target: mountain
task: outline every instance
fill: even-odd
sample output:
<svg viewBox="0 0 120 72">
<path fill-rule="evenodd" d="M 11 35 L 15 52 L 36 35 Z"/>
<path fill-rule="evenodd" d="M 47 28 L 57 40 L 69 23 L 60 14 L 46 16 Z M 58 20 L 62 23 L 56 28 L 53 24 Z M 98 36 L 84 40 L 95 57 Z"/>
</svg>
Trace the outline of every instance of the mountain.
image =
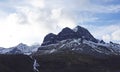
<svg viewBox="0 0 120 72">
<path fill-rule="evenodd" d="M 84 54 L 92 55 L 97 57 L 102 56 L 100 57 L 104 57 L 104 55 L 119 55 L 120 53 L 120 45 L 115 43 L 109 42 L 111 43 L 106 43 L 102 40 L 99 40 L 93 37 L 90 32 L 86 29 L 80 26 L 78 26 L 73 29 L 68 28 L 68 27 L 65 28 L 60 32 L 56 35 L 52 33 L 49 34 L 45 36 L 44 40 L 41 46 L 38 50 L 39 54 L 43 54 L 41 53 L 45 54 L 45 53 L 47 54 L 52 53 L 56 52 L 54 53 L 63 52 L 69 50 Z"/>
<path fill-rule="evenodd" d="M 46 36 L 43 42 L 41 47 L 38 48 L 38 51 L 32 54 L 32 57 L 37 60 L 40 67 L 37 67 L 37 69 L 41 72 L 119 72 L 120 70 L 120 45 L 115 43 L 109 42 L 111 43 L 106 43 L 102 40 L 99 40 L 93 37 L 90 32 L 86 29 L 82 27 L 78 26 L 76 28 L 72 29 L 68 28 L 64 28 L 61 32 L 56 35 L 52 33 L 51 33 L 47 35 Z"/>
<path fill-rule="evenodd" d="M 82 27 L 78 26 L 73 29 L 71 29 L 67 27 L 65 28 L 60 32 L 56 35 L 56 34 L 51 33 L 45 36 L 43 43 L 42 42 L 41 46 L 37 45 L 32 46 L 28 46 L 22 43 L 14 47 L 12 47 L 8 49 L 1 48 L 0 51 L 0 53 L 4 53 L 0 55 L 0 72 L 120 72 L 120 45 L 112 42 L 108 43 L 104 42 L 103 40 L 99 40 L 93 37 L 89 31 Z"/>
<path fill-rule="evenodd" d="M 38 66 L 40 65 L 36 63 L 38 62 L 29 55 L 31 54 L 37 51 L 37 50 L 40 46 L 41 45 L 36 45 L 28 46 L 25 44 L 21 43 L 17 45 L 17 46 L 9 48 L 0 48 L 0 72 L 37 72 L 37 66 Z"/>
<path fill-rule="evenodd" d="M 63 53 L 69 51 L 75 52 L 77 53 L 89 55 L 99 58 L 106 56 L 116 55 L 120 55 L 120 45 L 118 44 L 112 43 L 114 44 L 108 43 L 99 43 L 101 42 L 97 43 L 90 41 L 85 40 L 81 41 L 80 37 L 79 39 L 69 39 L 58 42 L 60 43 L 54 44 L 53 44 L 45 46 L 39 47 L 38 51 L 37 51 L 39 55 L 42 54 L 40 55 L 47 54 L 52 54 Z"/>
<path fill-rule="evenodd" d="M 25 44 L 21 43 L 17 45 L 17 46 L 9 48 L 0 48 L 0 54 L 21 54 L 30 55 L 31 53 L 36 52 L 39 47 L 40 47 L 40 45 L 36 45 L 28 46 Z"/>
<path fill-rule="evenodd" d="M 76 28 L 72 29 L 71 29 L 67 27 L 63 29 L 60 33 L 57 34 L 59 35 L 56 35 L 52 33 L 51 33 L 47 35 L 46 36 L 44 39 L 43 44 L 42 42 L 42 46 L 49 45 L 50 44 L 54 44 L 59 42 L 63 40 L 70 39 L 76 39 L 80 38 L 88 40 L 95 42 L 98 42 L 98 40 L 94 38 L 88 30 L 82 27 L 78 26 Z"/>
</svg>

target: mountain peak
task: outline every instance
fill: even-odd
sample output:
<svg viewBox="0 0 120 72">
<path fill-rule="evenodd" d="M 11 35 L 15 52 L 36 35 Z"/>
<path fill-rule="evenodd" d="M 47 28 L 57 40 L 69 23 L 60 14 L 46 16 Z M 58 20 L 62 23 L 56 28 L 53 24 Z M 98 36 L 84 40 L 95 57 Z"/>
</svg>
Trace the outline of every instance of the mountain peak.
<svg viewBox="0 0 120 72">
<path fill-rule="evenodd" d="M 60 33 L 58 33 L 58 35 L 63 36 L 65 34 L 73 33 L 75 32 L 71 29 L 67 27 L 65 29 L 64 27 Z"/>
<path fill-rule="evenodd" d="M 67 27 L 63 29 L 62 30 L 62 31 L 57 34 L 59 35 L 56 35 L 52 33 L 51 33 L 47 35 L 46 36 L 44 39 L 43 44 L 42 42 L 42 46 L 52 44 L 58 43 L 60 41 L 68 39 L 74 39 L 83 38 L 87 40 L 94 41 L 92 42 L 97 42 L 97 41 L 91 34 L 88 30 L 80 26 L 77 26 L 73 29 L 71 29 Z"/>
<path fill-rule="evenodd" d="M 97 41 L 92 35 L 86 28 L 79 26 L 77 26 L 73 29 L 74 33 L 75 31 L 78 37 L 79 38 L 83 38 L 87 40 L 94 41 L 92 42 L 97 42 Z"/>
<path fill-rule="evenodd" d="M 73 30 L 75 32 L 80 31 L 78 30 L 86 29 L 80 26 L 76 26 Z"/>
<path fill-rule="evenodd" d="M 17 47 L 26 46 L 28 45 L 21 43 L 17 45 Z"/>
</svg>

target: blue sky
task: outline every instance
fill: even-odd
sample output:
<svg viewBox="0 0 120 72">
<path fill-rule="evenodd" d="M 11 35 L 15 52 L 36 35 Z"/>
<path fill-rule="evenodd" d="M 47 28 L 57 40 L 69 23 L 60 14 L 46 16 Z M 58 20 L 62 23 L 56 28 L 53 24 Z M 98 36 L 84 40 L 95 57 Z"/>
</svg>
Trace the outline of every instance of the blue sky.
<svg viewBox="0 0 120 72">
<path fill-rule="evenodd" d="M 22 42 L 23 43 L 30 45 L 31 45 L 35 43 L 42 43 L 44 36 L 49 33 L 52 32 L 57 34 L 62 28 L 67 27 L 73 28 L 78 25 L 82 26 L 88 29 L 94 36 L 95 37 L 99 39 L 102 39 L 107 42 L 111 41 L 115 42 L 120 43 L 120 0 L 0 0 L 0 47 L 9 47 L 14 46 Z"/>
</svg>

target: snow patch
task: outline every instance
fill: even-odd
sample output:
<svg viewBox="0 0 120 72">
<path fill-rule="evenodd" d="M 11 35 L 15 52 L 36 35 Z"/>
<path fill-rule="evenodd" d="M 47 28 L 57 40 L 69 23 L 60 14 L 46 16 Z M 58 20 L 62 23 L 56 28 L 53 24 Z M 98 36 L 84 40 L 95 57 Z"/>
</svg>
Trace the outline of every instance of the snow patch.
<svg viewBox="0 0 120 72">
<path fill-rule="evenodd" d="M 33 68 L 35 72 L 39 72 L 40 71 L 36 68 L 39 67 L 39 63 L 38 65 L 36 58 L 34 61 Z"/>
<path fill-rule="evenodd" d="M 56 51 L 56 49 L 52 49 L 50 52 L 50 54 Z"/>
</svg>

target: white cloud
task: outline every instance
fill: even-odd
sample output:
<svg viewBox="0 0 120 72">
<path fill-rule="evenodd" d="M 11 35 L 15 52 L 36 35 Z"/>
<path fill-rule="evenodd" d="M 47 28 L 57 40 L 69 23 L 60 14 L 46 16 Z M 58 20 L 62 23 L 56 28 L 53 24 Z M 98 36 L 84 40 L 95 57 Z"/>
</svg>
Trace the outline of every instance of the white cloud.
<svg viewBox="0 0 120 72">
<path fill-rule="evenodd" d="M 52 19 L 56 22 L 57 26 L 61 29 L 67 27 L 68 27 L 72 28 L 76 26 L 76 21 L 75 23 L 74 19 L 70 18 L 72 17 L 66 16 L 68 15 L 62 12 L 63 9 L 62 8 L 58 8 L 56 9 L 52 9 L 51 12 L 51 19 Z"/>
<path fill-rule="evenodd" d="M 6 13 L 2 11 L 0 11 L 0 20 L 2 20 L 6 15 Z"/>
<path fill-rule="evenodd" d="M 52 19 L 56 19 L 60 18 L 60 17 L 62 13 L 62 8 L 57 8 L 59 9 L 55 9 L 51 10 L 51 17 Z"/>
<path fill-rule="evenodd" d="M 105 25 L 101 26 L 89 25 L 82 25 L 85 27 L 88 29 L 89 29 L 89 30 L 93 35 L 95 38 L 101 39 L 107 42 L 111 41 L 115 42 L 119 42 L 120 40 L 120 24 L 119 23 L 117 24 Z"/>
<path fill-rule="evenodd" d="M 120 29 L 118 30 L 116 30 L 116 31 L 112 33 L 112 39 L 118 41 L 120 41 Z"/>
<path fill-rule="evenodd" d="M 61 28 L 70 27 L 70 28 L 74 28 L 76 25 L 76 23 L 71 19 L 65 18 L 63 18 L 59 20 L 57 25 Z"/>
<path fill-rule="evenodd" d="M 44 1 L 46 0 L 28 0 L 28 2 L 31 2 L 29 3 L 35 7 L 44 8 L 45 6 L 45 2 Z"/>
<path fill-rule="evenodd" d="M 111 39 L 110 35 L 108 34 L 104 35 L 103 35 L 102 39 L 106 41 L 110 41 Z"/>
<path fill-rule="evenodd" d="M 56 8 L 52 8 L 48 9 L 44 8 L 44 2 L 40 2 L 44 0 L 36 0 L 35 3 L 38 2 L 38 5 L 35 5 L 34 2 L 34 0 L 32 0 L 26 4 L 28 4 L 28 6 L 24 5 L 23 6 L 19 5 L 15 7 L 16 11 L 17 12 L 12 13 L 11 12 L 8 16 L 4 17 L 4 21 L 3 19 L 0 19 L 0 31 L 1 35 L 0 40 L 0 46 L 8 47 L 16 45 L 21 42 L 25 43 L 29 45 L 37 42 L 40 43 L 41 43 L 43 39 L 46 34 L 52 32 L 56 33 L 62 29 L 62 28 L 67 26 L 69 27 L 73 27 L 75 24 L 73 20 L 72 21 L 71 17 L 66 17 L 68 16 L 64 13 L 62 13 L 62 8 L 60 7 Z M 32 3 L 33 1 L 33 4 L 30 3 Z M 40 4 L 42 5 L 39 5 Z M 32 6 L 29 6 L 30 5 Z"/>
<path fill-rule="evenodd" d="M 71 28 L 75 27 L 77 23 L 81 21 L 84 22 L 90 22 L 98 20 L 100 18 L 95 17 L 94 14 L 97 13 L 104 13 L 119 12 L 120 6 L 118 5 L 117 7 L 116 5 L 108 6 L 97 5 L 90 2 L 90 0 L 21 0 L 20 2 L 16 0 L 11 0 L 6 3 L 1 3 L 3 4 L 2 7 L 9 8 L 7 9 L 11 8 L 15 11 L 13 13 L 0 10 L 0 35 L 1 33 L 0 42 L 0 46 L 8 47 L 11 46 L 16 45 L 21 42 L 28 44 L 37 43 L 35 42 L 41 43 L 43 39 L 43 38 L 46 34 L 51 32 L 58 33 L 61 29 L 65 27 L 69 27 Z M 96 30 L 96 37 L 102 37 L 102 36 L 99 35 L 106 35 L 102 38 L 106 39 L 107 38 L 106 34 L 110 34 L 104 31 L 109 30 L 112 32 L 113 38 L 114 40 L 118 38 L 114 36 L 114 35 L 118 34 L 115 32 L 116 28 L 116 26 L 114 30 L 114 27 L 109 27 L 108 30 L 106 26 L 106 29 L 105 29 L 99 30 L 102 32 L 97 32 Z M 83 14 L 82 12 L 88 12 Z M 101 29 L 103 27 L 99 28 Z M 82 14 L 77 14 L 80 13 Z M 78 17 L 79 16 L 81 17 Z M 110 30 L 111 29 L 113 30 Z M 103 32 L 105 33 L 102 33 Z M 116 33 L 113 33 L 114 32 Z"/>
</svg>

